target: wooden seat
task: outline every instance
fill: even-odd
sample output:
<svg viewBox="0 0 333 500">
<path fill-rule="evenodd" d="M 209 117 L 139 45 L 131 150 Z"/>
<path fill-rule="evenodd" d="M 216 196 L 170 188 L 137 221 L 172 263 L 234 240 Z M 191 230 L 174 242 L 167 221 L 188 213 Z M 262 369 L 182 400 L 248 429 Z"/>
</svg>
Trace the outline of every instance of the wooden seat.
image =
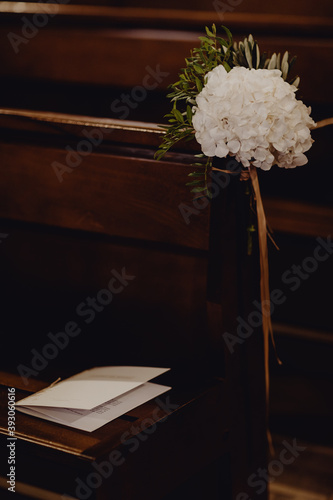
<svg viewBox="0 0 333 500">
<path fill-rule="evenodd" d="M 227 415 L 224 409 L 225 385 L 223 381 L 217 382 L 194 389 L 188 385 L 181 390 L 174 390 L 167 396 L 162 396 L 141 406 L 92 433 L 78 431 L 17 413 L 16 480 L 16 492 L 23 495 L 31 492 L 34 498 L 48 498 L 49 492 L 58 493 L 63 498 L 121 498 L 164 498 L 172 489 L 177 488 L 188 478 L 201 473 L 203 468 L 210 466 L 227 451 Z M 215 430 L 213 439 L 207 428 L 207 415 L 210 415 L 210 426 Z M 7 386 L 1 386 L 1 400 L 5 401 L 7 397 Z M 10 377 L 10 386 L 20 387 L 20 381 Z M 27 393 L 18 387 L 15 394 L 18 399 Z M 28 389 L 39 389 L 45 385 L 37 382 Z M 207 485 L 207 492 L 211 491 L 212 497 L 217 494 L 211 486 Z M 1 415 L 6 415 L 6 407 L 1 407 Z M 6 385 L 6 376 L 2 375 L 1 383 Z M 1 487 L 8 487 L 2 478 Z M 1 445 L 7 445 L 2 435 Z M 226 474 L 221 470 L 221 479 Z M 4 420 L 1 427 L 7 427 Z M 204 457 L 197 455 L 203 453 Z"/>
<path fill-rule="evenodd" d="M 247 202 L 244 185 L 236 175 L 221 174 L 214 178 L 215 194 L 210 205 L 205 199 L 194 201 L 186 183 L 195 151 L 182 146 L 159 163 L 152 158 L 160 141 L 161 130 L 155 124 L 130 122 L 26 111 L 0 110 L 2 176 L 0 182 L 1 232 L 8 235 L 1 243 L 2 288 L 4 292 L 3 313 L 1 425 L 1 445 L 3 449 L 7 438 L 6 399 L 7 387 L 15 387 L 17 399 L 52 382 L 93 366 L 120 364 L 133 364 L 172 367 L 161 380 L 174 388 L 156 400 L 145 404 L 92 433 L 82 432 L 16 412 L 17 461 L 17 492 L 37 498 L 41 490 L 77 498 L 161 499 L 195 483 L 195 477 L 204 476 L 209 498 L 229 498 L 248 493 L 254 499 L 256 492 L 247 479 L 267 463 L 266 418 L 261 328 L 243 342 L 228 350 L 221 334 L 236 332 L 238 314 L 246 318 L 258 293 L 257 255 L 247 256 Z M 58 332 L 74 332 L 64 348 L 51 346 Z M 107 290 L 111 279 L 117 277 L 117 289 L 111 300 Z M 203 490 L 194 487 L 193 498 L 202 498 Z M 6 489 L 3 476 L 0 485 Z"/>
</svg>

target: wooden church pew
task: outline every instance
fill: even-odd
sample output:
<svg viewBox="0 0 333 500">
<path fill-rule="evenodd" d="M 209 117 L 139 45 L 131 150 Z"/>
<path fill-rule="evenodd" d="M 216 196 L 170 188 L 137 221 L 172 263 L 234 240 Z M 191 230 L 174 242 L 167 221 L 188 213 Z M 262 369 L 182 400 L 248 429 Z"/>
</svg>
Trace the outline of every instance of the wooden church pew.
<svg viewBox="0 0 333 500">
<path fill-rule="evenodd" d="M 166 94 L 168 85 L 177 79 L 178 73 L 190 51 L 196 45 L 205 25 L 213 23 L 228 25 L 237 41 L 251 32 L 258 40 L 261 50 L 271 52 L 287 50 L 298 58 L 293 72 L 302 76 L 298 96 L 307 105 L 312 107 L 312 115 L 316 121 L 333 116 L 332 82 L 333 20 L 332 4 L 328 1 L 322 2 L 313 16 L 313 5 L 311 1 L 290 3 L 286 1 L 263 6 L 257 1 L 221 2 L 231 7 L 224 12 L 219 11 L 219 3 L 203 2 L 195 4 L 184 1 L 171 3 L 168 9 L 157 7 L 150 2 L 113 2 L 111 6 L 102 1 L 95 5 L 80 5 L 63 3 L 56 6 L 56 12 L 47 14 L 48 5 L 7 1 L 1 6 L 0 33 L 4 42 L 1 57 L 0 73 L 4 90 L 0 98 L 0 107 L 9 108 L 32 109 L 160 123 L 170 107 Z M 306 204 L 310 204 L 311 214 L 315 214 L 315 229 L 322 219 L 320 213 L 323 208 L 331 211 L 331 196 L 328 187 L 331 181 L 330 152 L 331 129 L 314 132 L 315 143 L 309 154 L 309 167 L 285 174 L 265 175 L 261 181 L 263 194 L 267 201 L 267 209 L 272 211 L 277 231 L 281 228 L 298 232 L 304 226 L 297 223 L 297 213 L 307 214 Z M 291 219 L 287 216 L 281 217 L 280 203 L 285 197 L 289 202 L 282 213 L 291 213 Z M 322 184 L 321 177 L 311 173 L 318 170 L 318 164 L 322 175 L 328 181 Z M 280 205 L 276 211 L 274 200 Z"/>
<path fill-rule="evenodd" d="M 112 95 L 112 87 L 123 89 L 141 86 L 143 81 L 148 78 L 147 67 L 153 72 L 158 68 L 156 81 L 149 80 L 150 90 L 166 91 L 168 85 L 177 80 L 178 73 L 191 49 L 196 46 L 205 26 L 213 23 L 227 25 L 234 34 L 236 41 L 251 33 L 257 38 L 262 51 L 277 52 L 287 50 L 298 58 L 295 72 L 301 76 L 301 97 L 309 104 L 333 105 L 330 83 L 332 76 L 333 18 L 332 5 L 328 0 L 318 5 L 314 16 L 312 1 L 292 3 L 288 2 L 262 6 L 260 2 L 227 0 L 226 2 L 201 2 L 197 5 L 184 1 L 168 8 L 159 8 L 146 2 L 132 4 L 120 2 L 122 6 L 89 5 L 85 6 L 64 2 L 52 6 L 43 3 L 5 2 L 1 5 L 0 34 L 3 44 L 0 73 L 8 94 L 2 97 L 1 107 L 11 107 L 13 103 L 22 108 L 32 105 L 31 98 L 36 99 L 39 105 L 54 105 L 45 110 L 70 112 L 60 105 L 71 105 L 67 95 L 80 101 L 81 111 L 77 114 L 87 114 L 93 100 L 97 108 L 99 100 L 105 116 L 122 119 L 117 110 L 109 108 L 103 100 Z M 45 85 L 54 84 L 52 95 L 45 95 Z M 92 95 L 87 95 L 88 90 L 93 93 L 93 86 L 100 89 Z M 68 85 L 65 93 L 63 85 Z M 96 111 L 88 114 L 96 116 Z"/>
<path fill-rule="evenodd" d="M 215 195 L 210 206 L 203 200 L 194 203 L 187 184 L 195 150 L 178 149 L 159 162 L 152 158 L 160 141 L 160 129 L 154 124 L 25 111 L 0 110 L 1 145 L 0 215 L 2 233 L 8 235 L 1 243 L 1 283 L 4 293 L 2 320 L 2 395 L 7 395 L 7 387 L 16 387 L 17 398 L 41 388 L 55 380 L 94 366 L 124 364 L 172 367 L 171 371 L 160 380 L 173 388 L 162 400 L 171 404 L 160 413 L 155 427 L 157 401 L 147 403 L 92 433 L 81 432 L 16 412 L 17 460 L 17 491 L 27 493 L 27 486 L 80 498 L 91 498 L 158 499 L 184 491 L 193 491 L 192 498 L 230 498 L 230 487 L 234 498 L 256 498 L 257 489 L 248 479 L 267 466 L 266 412 L 261 328 L 255 329 L 246 341 L 228 349 L 222 336 L 223 332 L 236 333 L 238 315 L 247 318 L 259 296 L 257 258 L 247 256 L 247 203 L 243 184 L 237 176 L 224 174 L 216 179 Z M 52 333 L 64 332 L 73 321 L 81 332 L 53 359 L 45 358 Z M 114 272 L 122 275 L 124 289 L 107 304 L 101 294 Z M 91 477 L 98 464 L 104 463 L 113 451 L 120 461 L 108 478 Z M 6 399 L 1 397 L 1 447 L 7 438 Z M 98 311 L 87 313 L 87 298 L 100 298 Z M 196 487 L 195 478 L 204 477 L 205 490 Z M 73 152 L 81 152 L 81 163 Z M 133 454 L 134 441 L 140 444 Z"/>
</svg>

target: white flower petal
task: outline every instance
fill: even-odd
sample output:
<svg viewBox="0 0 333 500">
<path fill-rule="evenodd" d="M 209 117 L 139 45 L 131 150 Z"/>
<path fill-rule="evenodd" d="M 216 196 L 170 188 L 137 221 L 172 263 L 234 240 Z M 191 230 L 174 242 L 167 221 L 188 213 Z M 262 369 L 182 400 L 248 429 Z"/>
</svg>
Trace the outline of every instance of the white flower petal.
<svg viewBox="0 0 333 500">
<path fill-rule="evenodd" d="M 240 147 L 240 142 L 237 140 L 235 139 L 228 142 L 227 145 L 231 153 L 237 153 L 239 151 Z"/>
</svg>

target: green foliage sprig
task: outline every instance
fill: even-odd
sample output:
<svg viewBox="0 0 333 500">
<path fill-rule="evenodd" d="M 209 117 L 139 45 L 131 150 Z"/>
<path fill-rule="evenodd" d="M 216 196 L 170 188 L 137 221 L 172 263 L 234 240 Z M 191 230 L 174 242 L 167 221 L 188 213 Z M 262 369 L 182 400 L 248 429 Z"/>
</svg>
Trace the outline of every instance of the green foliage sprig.
<svg viewBox="0 0 333 500">
<path fill-rule="evenodd" d="M 157 159 L 161 159 L 170 148 L 177 142 L 183 139 L 190 140 L 194 138 L 194 132 L 192 122 L 192 106 L 195 105 L 197 96 L 201 91 L 205 83 L 205 75 L 221 63 L 228 72 L 231 68 L 229 63 L 232 61 L 232 36 L 229 30 L 225 28 L 228 35 L 228 42 L 222 38 L 217 36 L 215 24 L 210 31 L 206 26 L 206 36 L 199 37 L 201 44 L 199 48 L 194 48 L 191 52 L 191 56 L 185 59 L 186 67 L 181 69 L 179 76 L 179 80 L 168 87 L 173 91 L 167 95 L 173 104 L 172 110 L 164 117 L 168 119 L 169 125 L 162 126 L 166 131 L 163 141 L 155 156 Z M 178 110 L 177 104 L 181 103 L 182 110 Z"/>
</svg>

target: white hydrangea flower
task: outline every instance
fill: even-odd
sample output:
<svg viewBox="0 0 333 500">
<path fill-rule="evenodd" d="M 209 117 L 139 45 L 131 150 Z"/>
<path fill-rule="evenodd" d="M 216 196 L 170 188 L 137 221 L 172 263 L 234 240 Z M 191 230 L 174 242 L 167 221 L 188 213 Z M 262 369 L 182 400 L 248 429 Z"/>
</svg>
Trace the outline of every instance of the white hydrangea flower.
<svg viewBox="0 0 333 500">
<path fill-rule="evenodd" d="M 304 153 L 309 150 L 313 142 L 309 129 L 315 127 L 315 123 L 310 116 L 311 108 L 306 107 L 295 95 L 296 87 L 284 81 L 280 70 L 254 69 L 235 67 L 228 73 L 223 66 L 219 65 L 207 74 L 205 86 L 196 98 L 196 104 L 193 108 L 193 126 L 196 132 L 195 136 L 205 155 L 211 157 L 215 156 L 220 157 L 233 156 L 245 167 L 249 167 L 251 162 L 254 166 L 268 171 L 274 164 L 284 168 L 293 168 L 304 164 L 308 161 Z"/>
</svg>

